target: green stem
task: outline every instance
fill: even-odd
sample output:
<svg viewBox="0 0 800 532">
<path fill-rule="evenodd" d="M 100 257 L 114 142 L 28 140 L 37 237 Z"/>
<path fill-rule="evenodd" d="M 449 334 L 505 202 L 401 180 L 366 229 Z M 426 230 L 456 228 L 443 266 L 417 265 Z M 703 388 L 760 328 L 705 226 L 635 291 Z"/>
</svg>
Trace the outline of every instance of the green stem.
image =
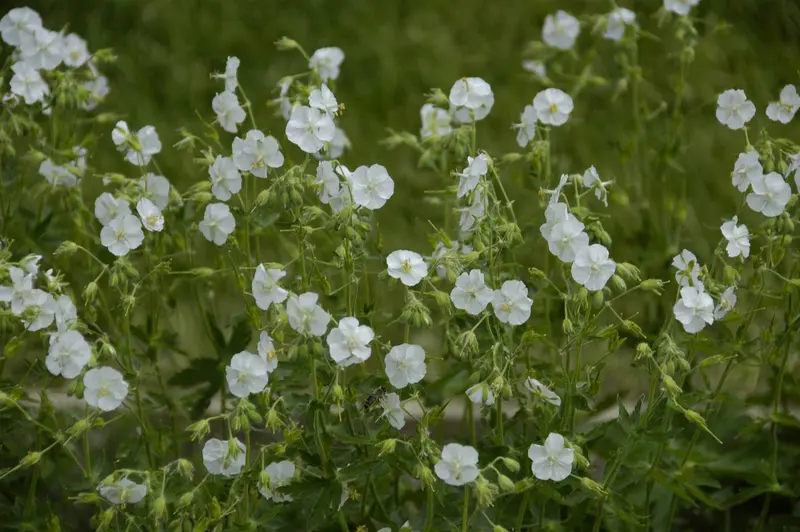
<svg viewBox="0 0 800 532">
<path fill-rule="evenodd" d="M 432 530 L 434 517 L 434 496 L 433 485 L 427 487 L 427 516 L 425 528 L 425 532 L 429 532 Z"/>
<path fill-rule="evenodd" d="M 525 515 L 528 507 L 530 496 L 531 489 L 527 489 L 524 494 L 522 502 L 519 509 L 517 516 L 515 530 L 517 532 L 521 532 Z"/>
<path fill-rule="evenodd" d="M 469 495 L 470 497 L 469 489 L 469 485 L 465 485 L 465 491 L 463 507 L 462 516 L 462 532 L 468 532 L 469 515 L 468 511 L 469 507 Z"/>
</svg>

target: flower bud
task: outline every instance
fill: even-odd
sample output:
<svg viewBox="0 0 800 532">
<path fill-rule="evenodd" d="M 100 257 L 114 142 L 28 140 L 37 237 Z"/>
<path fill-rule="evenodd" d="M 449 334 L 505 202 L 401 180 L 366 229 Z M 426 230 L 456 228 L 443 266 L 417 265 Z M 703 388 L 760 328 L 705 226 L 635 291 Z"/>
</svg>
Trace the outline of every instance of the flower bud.
<svg viewBox="0 0 800 532">
<path fill-rule="evenodd" d="M 457 336 L 456 346 L 462 350 L 461 356 L 468 356 L 471 354 L 477 353 L 479 346 L 476 334 L 472 330 L 468 330 Z"/>
<path fill-rule="evenodd" d="M 592 300 L 592 304 L 593 308 L 598 309 L 602 308 L 604 303 L 604 295 L 602 291 L 598 291 L 593 293 Z"/>
<path fill-rule="evenodd" d="M 664 282 L 658 279 L 648 279 L 643 281 L 640 285 L 643 290 L 651 292 L 659 296 L 662 295 L 663 291 Z"/>
<path fill-rule="evenodd" d="M 41 458 L 41 453 L 36 451 L 29 451 L 25 457 L 23 457 L 19 464 L 21 468 L 29 467 L 38 463 Z"/>
<path fill-rule="evenodd" d="M 501 461 L 508 470 L 512 472 L 517 472 L 520 468 L 519 462 L 511 458 L 501 457 Z"/>
<path fill-rule="evenodd" d="M 567 318 L 565 318 L 562 323 L 562 329 L 564 333 L 569 335 L 573 333 L 574 329 L 572 322 Z"/>
<path fill-rule="evenodd" d="M 621 276 L 614 274 L 610 280 L 612 287 L 618 292 L 623 292 L 627 290 L 627 286 L 625 282 Z"/>
<path fill-rule="evenodd" d="M 492 530 L 492 532 L 509 532 L 508 529 L 507 529 L 500 525 L 494 524 Z"/>
<path fill-rule="evenodd" d="M 583 486 L 588 490 L 593 492 L 603 497 L 607 497 L 608 493 L 604 488 L 592 479 L 588 477 L 581 477 L 580 481 Z"/>
<path fill-rule="evenodd" d="M 640 282 L 640 271 L 637 267 L 632 264 L 625 262 L 627 263 L 618 263 L 616 271 L 621 277 L 627 281 L 632 282 Z"/>
<path fill-rule="evenodd" d="M 665 374 L 662 377 L 662 383 L 665 389 L 669 395 L 674 397 L 682 392 L 681 388 L 677 384 L 669 375 Z"/>
<path fill-rule="evenodd" d="M 259 485 L 265 488 L 269 488 L 270 484 L 270 477 L 266 470 L 262 470 L 259 474 Z"/>
<path fill-rule="evenodd" d="M 79 249 L 78 245 L 71 241 L 64 241 L 59 245 L 54 254 L 55 255 L 69 255 L 75 252 Z"/>
<path fill-rule="evenodd" d="M 89 421 L 86 419 L 80 419 L 71 427 L 67 431 L 70 435 L 77 438 L 79 436 L 89 429 L 90 427 Z"/>
<path fill-rule="evenodd" d="M 434 298 L 441 309 L 447 311 L 451 308 L 451 300 L 449 294 L 443 291 L 437 290 L 433 292 Z"/>
<path fill-rule="evenodd" d="M 382 456 L 386 454 L 391 454 L 395 452 L 396 446 L 396 439 L 391 438 L 379 442 L 377 446 L 379 450 L 379 456 Z"/>
<path fill-rule="evenodd" d="M 210 431 L 210 423 L 206 420 L 201 420 L 189 426 L 186 430 L 192 433 L 191 439 L 194 440 L 204 439 L 204 438 Z"/>
<path fill-rule="evenodd" d="M 177 469 L 180 475 L 186 478 L 191 479 L 193 475 L 194 470 L 194 466 L 189 460 L 181 458 L 177 462 Z"/>
<path fill-rule="evenodd" d="M 415 467 L 415 477 L 420 480 L 424 487 L 428 487 L 433 486 L 436 481 L 433 473 L 430 468 L 420 463 Z"/>
<path fill-rule="evenodd" d="M 636 350 L 636 360 L 640 360 L 644 358 L 650 358 L 652 355 L 652 350 L 646 342 L 642 342 L 637 345 Z"/>
<path fill-rule="evenodd" d="M 152 510 L 152 515 L 157 519 L 158 519 L 164 516 L 166 512 L 166 498 L 162 495 L 157 498 L 153 503 Z"/>
<path fill-rule="evenodd" d="M 513 481 L 507 476 L 499 473 L 497 478 L 500 489 L 504 491 L 515 491 L 515 485 Z"/>
<path fill-rule="evenodd" d="M 473 484 L 478 506 L 482 508 L 488 507 L 492 505 L 499 491 L 497 486 L 489 482 L 480 475 Z"/>
<path fill-rule="evenodd" d="M 298 42 L 285 36 L 284 36 L 275 42 L 277 49 L 282 51 L 286 51 L 294 49 L 301 49 Z"/>
<path fill-rule="evenodd" d="M 545 279 L 547 278 L 544 272 L 543 271 L 536 268 L 529 268 L 528 271 L 529 275 L 535 279 Z"/>
<path fill-rule="evenodd" d="M 194 491 L 190 491 L 185 493 L 179 498 L 178 506 L 182 508 L 190 505 L 192 502 L 194 495 Z"/>
<path fill-rule="evenodd" d="M 83 295 L 84 302 L 88 305 L 92 303 L 94 300 L 98 290 L 98 286 L 96 282 L 91 281 L 84 290 Z"/>
<path fill-rule="evenodd" d="M 283 427 L 284 425 L 280 418 L 279 414 L 275 410 L 274 408 L 271 408 L 267 415 L 266 423 L 266 427 L 274 431 Z"/>
</svg>

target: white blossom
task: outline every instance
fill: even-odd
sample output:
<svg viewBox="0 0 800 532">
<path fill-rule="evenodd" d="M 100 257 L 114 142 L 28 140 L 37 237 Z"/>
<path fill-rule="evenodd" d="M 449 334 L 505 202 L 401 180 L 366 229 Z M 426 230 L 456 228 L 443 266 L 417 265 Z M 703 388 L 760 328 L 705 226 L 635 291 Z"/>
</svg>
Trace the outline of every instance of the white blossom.
<svg viewBox="0 0 800 532">
<path fill-rule="evenodd" d="M 605 31 L 603 36 L 607 39 L 616 41 L 620 41 L 623 37 L 627 27 L 636 27 L 636 14 L 631 10 L 624 8 L 615 8 L 608 16 L 606 20 Z"/>
<path fill-rule="evenodd" d="M 664 6 L 667 11 L 673 12 L 679 15 L 687 15 L 692 7 L 698 4 L 700 0 L 664 0 Z"/>
<path fill-rule="evenodd" d="M 335 129 L 333 139 L 324 143 L 323 150 L 315 155 L 318 159 L 338 159 L 344 154 L 345 150 L 351 147 L 350 141 L 345 132 L 342 128 L 335 126 Z"/>
<path fill-rule="evenodd" d="M 441 458 L 435 465 L 435 472 L 437 476 L 447 484 L 455 486 L 461 486 L 472 482 L 478 477 L 479 473 L 478 465 L 479 457 L 478 453 L 472 446 L 466 446 L 455 443 L 451 443 L 443 446 Z"/>
<path fill-rule="evenodd" d="M 323 83 L 320 88 L 316 88 L 312 90 L 309 96 L 309 105 L 311 108 L 315 108 L 332 117 L 338 112 L 339 105 L 333 92 L 329 89 L 327 85 Z"/>
<path fill-rule="evenodd" d="M 49 71 L 54 69 L 62 63 L 65 50 L 62 36 L 57 32 L 46 29 L 42 27 L 34 27 L 31 31 L 20 34 L 20 43 L 19 47 L 22 59 L 29 63 L 35 68 Z"/>
<path fill-rule="evenodd" d="M 573 47 L 580 32 L 580 24 L 577 18 L 561 9 L 554 14 L 546 15 L 542 33 L 542 38 L 545 44 L 556 49 L 567 50 Z"/>
<path fill-rule="evenodd" d="M 238 80 L 237 75 L 240 64 L 240 60 L 234 56 L 229 56 L 226 61 L 226 68 L 224 74 L 225 92 L 229 92 L 234 93 L 238 87 Z"/>
<path fill-rule="evenodd" d="M 584 173 L 582 177 L 583 185 L 587 188 L 593 188 L 597 199 L 603 202 L 604 206 L 608 207 L 608 192 L 606 187 L 613 183 L 610 181 L 602 181 L 595 167 L 591 165 Z"/>
<path fill-rule="evenodd" d="M 67 294 L 63 294 L 55 299 L 54 316 L 58 332 L 61 333 L 65 332 L 70 328 L 77 324 L 77 310 L 71 298 Z"/>
<path fill-rule="evenodd" d="M 154 126 L 150 125 L 144 126 L 134 134 L 131 133 L 127 124 L 125 121 L 118 121 L 112 132 L 112 140 L 117 147 L 118 151 L 125 152 L 125 159 L 130 163 L 139 166 L 146 166 L 150 161 L 153 155 L 160 153 L 162 145 Z"/>
<path fill-rule="evenodd" d="M 459 229 L 463 232 L 469 232 L 473 230 L 477 221 L 485 215 L 485 198 L 483 190 L 479 187 L 474 191 L 473 202 L 466 208 L 460 209 L 461 215 L 459 221 Z"/>
<path fill-rule="evenodd" d="M 256 394 L 262 392 L 268 383 L 268 373 L 266 363 L 261 356 L 246 351 L 242 351 L 234 355 L 226 368 L 226 378 L 229 390 L 234 396 L 241 398 L 247 397 L 251 394 Z"/>
<path fill-rule="evenodd" d="M 288 296 L 288 291 L 277 285 L 282 278 L 286 276 L 286 272 L 279 269 L 266 269 L 264 264 L 259 264 L 256 269 L 252 282 L 252 293 L 258 307 L 262 310 L 268 310 L 271 304 L 283 303 Z"/>
<path fill-rule="evenodd" d="M 73 173 L 65 166 L 55 165 L 51 159 L 47 158 L 40 163 L 39 172 L 51 186 L 55 187 L 59 186 L 70 187 L 77 185 L 78 181 L 78 176 Z"/>
<path fill-rule="evenodd" d="M 747 99 L 744 91 L 739 89 L 729 89 L 720 94 L 717 101 L 717 105 L 716 116 L 719 122 L 733 130 L 741 129 L 754 117 L 756 110 L 755 105 Z"/>
<path fill-rule="evenodd" d="M 92 352 L 91 348 L 79 331 L 73 330 L 68 330 L 54 334 L 50 338 L 48 352 L 45 362 L 48 371 L 55 376 L 61 376 L 66 379 L 73 379 L 77 377 L 90 360 Z"/>
<path fill-rule="evenodd" d="M 141 198 L 137 204 L 137 212 L 144 227 L 148 230 L 154 232 L 162 232 L 164 225 L 164 218 L 160 209 L 150 200 L 146 198 Z"/>
<path fill-rule="evenodd" d="M 33 289 L 30 294 L 30 299 L 27 300 L 26 315 L 23 320 L 26 330 L 33 332 L 47 328 L 54 322 L 57 304 L 51 294 L 39 289 Z"/>
<path fill-rule="evenodd" d="M 318 298 L 318 294 L 311 292 L 307 292 L 297 296 L 293 295 L 289 297 L 287 307 L 287 312 L 289 324 L 296 332 L 313 336 L 323 336 L 327 330 L 328 324 L 331 318 L 329 314 L 323 310 L 321 306 L 317 304 Z"/>
<path fill-rule="evenodd" d="M 759 161 L 759 154 L 755 151 L 748 151 L 740 154 L 737 159 L 732 176 L 732 183 L 739 191 L 744 192 L 750 187 L 753 181 L 760 179 L 763 175 L 763 168 Z"/>
<path fill-rule="evenodd" d="M 415 252 L 406 250 L 398 250 L 389 254 L 386 260 L 388 273 L 390 277 L 398 279 L 405 285 L 410 287 L 416 285 L 427 276 L 428 267 L 422 256 Z"/>
<path fill-rule="evenodd" d="M 139 219 L 131 214 L 120 214 L 101 229 L 101 243 L 113 254 L 118 257 L 125 256 L 128 252 L 137 248 L 141 245 L 144 239 L 144 234 L 142 230 L 142 225 Z"/>
<path fill-rule="evenodd" d="M 520 123 L 515 125 L 517 132 L 517 143 L 521 148 L 525 148 L 534 139 L 536 130 L 536 124 L 538 120 L 538 115 L 534 105 L 526 105 L 520 117 Z"/>
<path fill-rule="evenodd" d="M 561 126 L 567 122 L 574 107 L 572 98 L 562 90 L 555 88 L 548 88 L 538 93 L 533 100 L 533 105 L 539 121 L 546 125 Z"/>
<path fill-rule="evenodd" d="M 105 76 L 99 75 L 94 78 L 86 81 L 82 83 L 83 88 L 88 92 L 88 99 L 83 103 L 82 108 L 87 111 L 90 111 L 96 108 L 105 98 L 109 92 L 108 80 Z"/>
<path fill-rule="evenodd" d="M 700 265 L 696 257 L 691 251 L 685 249 L 673 258 L 672 265 L 677 270 L 675 276 L 676 280 L 681 287 L 687 287 L 699 284 Z"/>
<path fill-rule="evenodd" d="M 90 56 L 88 50 L 86 41 L 76 34 L 72 33 L 63 38 L 63 62 L 68 66 L 76 68 L 82 66 L 89 60 Z"/>
<path fill-rule="evenodd" d="M 386 374 L 392 386 L 398 389 L 404 388 L 409 384 L 414 384 L 420 382 L 425 376 L 427 369 L 425 361 L 425 353 L 421 345 L 403 344 L 392 347 L 384 360 Z"/>
<path fill-rule="evenodd" d="M 786 124 L 790 122 L 794 117 L 797 111 L 800 107 L 800 98 L 794 85 L 786 85 L 781 91 L 778 102 L 772 102 L 767 105 L 766 113 L 769 119 Z"/>
<path fill-rule="evenodd" d="M 561 407 L 561 398 L 549 388 L 533 377 L 529 377 L 524 382 L 524 387 L 535 396 L 540 398 L 549 403 L 557 407 Z"/>
<path fill-rule="evenodd" d="M 438 137 L 446 136 L 452 132 L 452 128 L 451 123 L 452 119 L 449 113 L 445 110 L 437 107 L 430 103 L 425 103 L 420 110 L 421 120 L 421 124 L 420 136 L 423 140 Z"/>
<path fill-rule="evenodd" d="M 235 220 L 227 205 L 220 203 L 213 203 L 206 206 L 203 219 L 198 225 L 199 230 L 207 240 L 221 246 L 226 242 L 228 237 L 235 230 Z"/>
<path fill-rule="evenodd" d="M 494 95 L 490 85 L 480 77 L 468 77 L 457 80 L 452 87 L 449 96 L 449 101 L 455 112 L 455 116 L 456 120 L 462 123 L 468 123 L 477 120 L 481 120 L 487 116 L 494 104 Z"/>
<path fill-rule="evenodd" d="M 723 236 L 728 242 L 726 249 L 728 256 L 732 258 L 739 256 L 746 258 L 750 255 L 750 250 L 749 229 L 743 224 L 738 226 L 738 217 L 734 216 L 732 220 L 723 223 L 720 228 Z"/>
<path fill-rule="evenodd" d="M 265 486 L 259 483 L 258 487 L 259 491 L 267 500 L 271 500 L 277 503 L 290 502 L 294 500 L 291 495 L 280 493 L 279 489 L 292 483 L 296 470 L 296 466 L 291 461 L 285 460 L 283 461 L 270 463 L 264 470 L 269 479 L 269 485 Z"/>
<path fill-rule="evenodd" d="M 680 291 L 681 298 L 675 304 L 673 309 L 676 319 L 681 322 L 686 332 L 691 333 L 696 333 L 703 329 L 706 325 L 712 324 L 714 320 L 714 304 L 711 296 L 704 292 L 701 283 L 697 287 L 693 286 L 684 286 Z"/>
<path fill-rule="evenodd" d="M 267 332 L 261 331 L 257 347 L 258 353 L 266 363 L 266 369 L 268 373 L 270 373 L 277 369 L 278 363 L 277 355 L 273 340 Z"/>
<path fill-rule="evenodd" d="M 222 201 L 226 201 L 230 199 L 232 194 L 236 194 L 241 190 L 242 184 L 242 178 L 235 164 L 231 158 L 217 155 L 216 159 L 209 167 L 208 171 L 211 182 L 211 193 L 218 199 Z"/>
<path fill-rule="evenodd" d="M 252 173 L 255 177 L 267 178 L 268 168 L 280 168 L 284 163 L 284 156 L 281 152 L 277 140 L 272 136 L 265 136 L 263 132 L 254 129 L 247 132 L 244 139 L 236 137 L 232 144 L 233 160 L 239 171 Z"/>
<path fill-rule="evenodd" d="M 335 125 L 332 118 L 319 110 L 301 105 L 293 107 L 285 131 L 288 140 L 301 148 L 304 152 L 314 154 L 324 147 L 325 143 L 333 140 L 335 133 Z"/>
<path fill-rule="evenodd" d="M 365 325 L 360 325 L 358 319 L 351 317 L 345 317 L 339 321 L 338 326 L 332 329 L 326 338 L 331 358 L 341 367 L 347 367 L 353 364 L 365 362 L 371 355 L 370 343 L 375 337 L 373 330 Z"/>
<path fill-rule="evenodd" d="M 719 302 L 714 311 L 714 319 L 718 320 L 724 318 L 735 306 L 737 301 L 736 292 L 735 294 L 736 286 L 730 286 L 721 294 Z"/>
<path fill-rule="evenodd" d="M 584 230 L 585 225 L 573 216 L 569 216 L 564 220 L 553 225 L 549 233 L 548 247 L 551 253 L 559 258 L 562 262 L 569 263 L 574 261 L 578 251 L 589 245 L 589 239 L 588 235 Z"/>
<path fill-rule="evenodd" d="M 13 266 L 9 268 L 9 276 L 12 284 L 0 286 L 0 302 L 10 303 L 10 308 L 13 314 L 18 316 L 22 314 L 35 298 L 35 294 L 33 286 L 33 274 L 28 274 L 22 269 Z"/>
<path fill-rule="evenodd" d="M 616 263 L 610 259 L 608 249 L 604 246 L 600 244 L 593 244 L 584 247 L 577 251 L 571 270 L 573 279 L 590 291 L 598 291 L 603 289 L 616 270 Z"/>
<path fill-rule="evenodd" d="M 516 280 L 508 280 L 503 283 L 502 287 L 493 293 L 492 303 L 495 315 L 500 322 L 515 326 L 525 323 L 530 317 L 532 305 L 532 300 L 528 294 L 528 289 L 523 282 Z"/>
<path fill-rule="evenodd" d="M 132 481 L 126 477 L 123 477 L 118 480 L 110 484 L 101 483 L 97 488 L 98 493 L 109 502 L 116 505 L 120 505 L 135 504 L 141 501 L 147 494 L 147 488 L 146 484 L 139 484 Z"/>
<path fill-rule="evenodd" d="M 246 448 L 236 437 L 232 441 L 210 438 L 204 445 L 202 452 L 203 461 L 204 465 L 210 474 L 231 477 L 239 474 L 244 465 L 246 457 Z"/>
<path fill-rule="evenodd" d="M 564 438 L 559 434 L 550 432 L 543 445 L 533 444 L 529 447 L 528 456 L 532 463 L 531 469 L 533 474 L 537 479 L 546 481 L 551 480 L 558 482 L 562 481 L 568 477 L 571 473 L 574 461 L 574 450 L 570 448 L 566 448 Z"/>
<path fill-rule="evenodd" d="M 49 94 L 49 87 L 42 77 L 39 71 L 32 65 L 25 61 L 19 61 L 12 65 L 11 69 L 14 74 L 11 79 L 10 84 L 10 89 L 12 93 L 23 98 L 26 104 L 29 105 L 38 102 L 44 103 L 45 96 Z"/>
<path fill-rule="evenodd" d="M 461 198 L 476 188 L 481 177 L 487 174 L 489 161 L 488 157 L 484 152 L 474 157 L 468 156 L 468 165 L 463 171 L 458 173 L 459 181 L 457 197 Z"/>
<path fill-rule="evenodd" d="M 375 164 L 370 166 L 359 166 L 349 177 L 349 181 L 352 193 L 352 197 L 355 204 L 372 210 L 376 210 L 384 206 L 394 193 L 394 182 L 388 173 L 385 167 L 379 164 Z"/>
<path fill-rule="evenodd" d="M 339 47 L 324 47 L 316 50 L 309 59 L 309 68 L 317 70 L 322 81 L 335 80 L 338 78 L 340 71 L 340 66 L 345 57 L 344 53 Z"/>
<path fill-rule="evenodd" d="M 761 213 L 767 217 L 776 217 L 783 213 L 786 206 L 791 196 L 791 188 L 789 184 L 785 182 L 783 177 L 778 172 L 771 172 L 752 181 L 752 192 L 747 195 L 746 200 L 747 205 L 753 210 Z"/>
<path fill-rule="evenodd" d="M 405 413 L 402 408 L 400 397 L 397 393 L 392 392 L 384 395 L 381 400 L 381 406 L 383 410 L 381 417 L 385 417 L 392 427 L 398 430 L 402 430 L 405 425 Z"/>
<path fill-rule="evenodd" d="M 238 128 L 238 124 L 242 123 L 246 117 L 245 111 L 239 102 L 235 93 L 227 90 L 217 94 L 212 100 L 212 108 L 217 116 L 217 120 L 221 128 L 230 133 L 236 133 Z"/>
<path fill-rule="evenodd" d="M 88 371 L 83 377 L 84 391 L 84 400 L 91 406 L 99 409 L 105 412 L 113 411 L 119 407 L 127 396 L 129 385 L 124 379 L 121 373 L 115 369 L 110 367 L 98 367 Z"/>
<path fill-rule="evenodd" d="M 39 14 L 31 8 L 25 7 L 18 7 L 10 10 L 0 20 L 0 35 L 5 42 L 10 45 L 16 47 L 20 46 L 23 35 L 30 34 L 37 28 L 42 27 L 42 20 Z"/>
<path fill-rule="evenodd" d="M 170 197 L 170 182 L 163 176 L 148 172 L 144 177 L 140 178 L 137 184 L 137 189 L 142 196 L 152 201 L 157 207 L 163 211 L 168 205 Z"/>
<path fill-rule="evenodd" d="M 466 394 L 472 403 L 489 406 L 493 405 L 495 401 L 495 398 L 490 386 L 485 383 L 479 383 L 472 386 L 466 390 Z"/>
<path fill-rule="evenodd" d="M 465 310 L 468 314 L 475 315 L 480 314 L 493 299 L 493 291 L 485 283 L 483 273 L 477 269 L 473 269 L 468 273 L 464 272 L 456 279 L 455 286 L 451 291 L 450 298 L 456 308 L 461 310 Z"/>
</svg>

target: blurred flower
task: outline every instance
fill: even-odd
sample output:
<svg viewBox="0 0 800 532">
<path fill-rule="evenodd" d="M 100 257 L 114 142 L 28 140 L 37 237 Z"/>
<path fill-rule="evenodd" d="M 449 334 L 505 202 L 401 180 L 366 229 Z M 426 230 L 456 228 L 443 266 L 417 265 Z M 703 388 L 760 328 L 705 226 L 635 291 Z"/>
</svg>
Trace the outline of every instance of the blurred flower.
<svg viewBox="0 0 800 532">
<path fill-rule="evenodd" d="M 203 220 L 199 223 L 198 227 L 200 231 L 207 240 L 221 246 L 225 243 L 228 237 L 235 230 L 235 220 L 227 205 L 220 203 L 213 203 L 206 206 Z"/>
<path fill-rule="evenodd" d="M 72 33 L 63 38 L 63 60 L 66 65 L 72 67 L 79 67 L 83 65 L 89 60 L 90 56 L 88 50 L 86 41 L 76 34 Z"/>
<path fill-rule="evenodd" d="M 495 398 L 491 388 L 485 383 L 479 383 L 472 386 L 466 390 L 466 394 L 470 400 L 472 402 L 476 404 L 490 406 L 494 404 Z"/>
<path fill-rule="evenodd" d="M 754 180 L 759 179 L 763 176 L 763 168 L 759 161 L 759 155 L 757 151 L 749 151 L 740 153 L 735 164 L 732 176 L 732 183 L 739 191 L 744 192 L 749 188 Z"/>
<path fill-rule="evenodd" d="M 340 72 L 340 66 L 345 57 L 344 53 L 339 47 L 324 47 L 316 50 L 309 59 L 309 68 L 317 70 L 323 83 L 329 80 L 336 80 Z"/>
<path fill-rule="evenodd" d="M 570 215 L 564 220 L 554 224 L 549 233 L 548 245 L 551 253 L 559 258 L 562 262 L 569 263 L 574 261 L 578 251 L 589 245 L 589 239 L 588 235 L 584 230 L 584 224 L 574 217 Z"/>
<path fill-rule="evenodd" d="M 135 504 L 141 501 L 146 495 L 148 490 L 146 485 L 133 482 L 126 477 L 124 477 L 110 484 L 100 484 L 96 489 L 102 497 L 113 504 L 118 505 Z"/>
<path fill-rule="evenodd" d="M 615 8 L 608 16 L 606 20 L 606 25 L 604 34 L 604 38 L 616 41 L 620 41 L 624 35 L 626 28 L 630 26 L 636 28 L 636 14 L 631 10 L 624 8 Z"/>
<path fill-rule="evenodd" d="M 398 430 L 402 430 L 405 425 L 405 414 L 402 408 L 400 398 L 397 393 L 392 392 L 384 395 L 380 402 L 383 409 L 381 417 L 385 417 L 392 427 Z"/>
<path fill-rule="evenodd" d="M 729 89 L 720 94 L 717 101 L 717 105 L 716 116 L 720 123 L 734 130 L 742 129 L 754 116 L 756 111 L 755 105 L 747 99 L 744 91 L 739 89 Z"/>
<path fill-rule="evenodd" d="M 698 4 L 700 0 L 664 0 L 664 6 L 667 11 L 670 11 L 680 15 L 687 15 L 692 7 Z"/>
<path fill-rule="evenodd" d="M 157 207 L 163 211 L 168 206 L 170 195 L 170 182 L 163 176 L 154 174 L 149 172 L 144 177 L 140 178 L 137 184 L 137 188 L 142 196 L 151 200 Z"/>
<path fill-rule="evenodd" d="M 27 7 L 12 8 L 7 14 L 0 19 L 0 35 L 5 42 L 12 46 L 20 46 L 22 41 L 22 36 L 28 34 L 32 34 L 35 29 L 42 27 L 42 20 L 39 14 L 35 11 Z"/>
<path fill-rule="evenodd" d="M 20 61 L 13 64 L 11 68 L 14 74 L 10 82 L 10 87 L 11 93 L 23 98 L 26 104 L 29 105 L 38 102 L 44 103 L 44 98 L 49 92 L 48 86 L 37 69 L 29 63 L 24 61 Z"/>
<path fill-rule="evenodd" d="M 577 18 L 562 10 L 558 10 L 554 15 L 551 14 L 546 16 L 543 28 L 542 35 L 543 40 L 548 46 L 562 50 L 566 50 L 573 47 L 580 32 L 580 24 Z"/>
<path fill-rule="evenodd" d="M 536 110 L 533 105 L 526 105 L 520 117 L 520 123 L 515 125 L 517 132 L 517 142 L 520 147 L 524 148 L 534 139 L 536 130 L 535 126 L 538 120 L 538 116 Z"/>
<path fill-rule="evenodd" d="M 557 407 L 560 407 L 562 402 L 559 396 L 549 388 L 535 378 L 529 377 L 524 382 L 524 387 L 531 393 L 549 403 Z"/>
<path fill-rule="evenodd" d="M 800 107 L 800 98 L 794 85 L 787 85 L 782 89 L 778 102 L 772 102 L 768 104 L 766 111 L 768 118 L 774 121 L 778 121 L 784 124 L 789 123 L 793 118 L 795 114 Z"/>
<path fill-rule="evenodd" d="M 422 107 L 420 111 L 422 125 L 420 132 L 420 136 L 423 140 L 429 138 L 446 136 L 452 132 L 451 121 L 451 116 L 446 110 L 439 108 L 430 103 L 426 103 Z"/>
<path fill-rule="evenodd" d="M 131 214 L 130 206 L 126 200 L 122 198 L 118 199 L 114 198 L 110 193 L 105 192 L 96 198 L 94 210 L 95 215 L 102 225 L 106 225 L 119 216 L 127 214 Z"/>
<path fill-rule="evenodd" d="M 54 69 L 62 63 L 65 51 L 64 41 L 61 35 L 57 32 L 46 29 L 42 27 L 35 27 L 28 31 L 20 34 L 20 43 L 19 47 L 22 59 L 33 66 L 35 68 L 49 71 Z"/>
</svg>

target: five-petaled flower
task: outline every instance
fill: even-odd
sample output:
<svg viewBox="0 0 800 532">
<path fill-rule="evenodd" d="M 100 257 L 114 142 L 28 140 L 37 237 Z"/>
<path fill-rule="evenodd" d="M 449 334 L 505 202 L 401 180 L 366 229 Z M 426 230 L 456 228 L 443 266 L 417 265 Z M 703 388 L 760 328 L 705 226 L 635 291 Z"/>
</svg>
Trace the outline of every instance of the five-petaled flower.
<svg viewBox="0 0 800 532">
<path fill-rule="evenodd" d="M 406 250 L 398 250 L 389 254 L 386 260 L 388 273 L 390 277 L 398 279 L 405 285 L 410 287 L 416 285 L 427 276 L 428 267 L 422 256 L 415 252 Z"/>
<path fill-rule="evenodd" d="M 557 482 L 562 481 L 568 477 L 572 470 L 574 459 L 574 450 L 570 448 L 565 447 L 565 441 L 562 435 L 555 433 L 550 433 L 546 439 L 543 445 L 533 444 L 529 447 L 528 456 L 532 462 L 531 470 L 534 476 L 540 480 L 552 480 Z"/>
<path fill-rule="evenodd" d="M 440 461 L 436 462 L 435 469 L 436 475 L 447 484 L 455 486 L 461 486 L 472 482 L 478 477 L 479 473 L 478 465 L 479 457 L 478 453 L 472 446 L 466 446 L 456 443 L 450 443 L 443 447 Z"/>
<path fill-rule="evenodd" d="M 404 388 L 409 384 L 414 384 L 421 381 L 425 376 L 427 369 L 425 361 L 425 353 L 422 347 L 418 345 L 406 344 L 402 344 L 397 346 L 392 347 L 385 359 L 385 368 L 386 374 L 392 386 L 398 389 Z"/>
</svg>

